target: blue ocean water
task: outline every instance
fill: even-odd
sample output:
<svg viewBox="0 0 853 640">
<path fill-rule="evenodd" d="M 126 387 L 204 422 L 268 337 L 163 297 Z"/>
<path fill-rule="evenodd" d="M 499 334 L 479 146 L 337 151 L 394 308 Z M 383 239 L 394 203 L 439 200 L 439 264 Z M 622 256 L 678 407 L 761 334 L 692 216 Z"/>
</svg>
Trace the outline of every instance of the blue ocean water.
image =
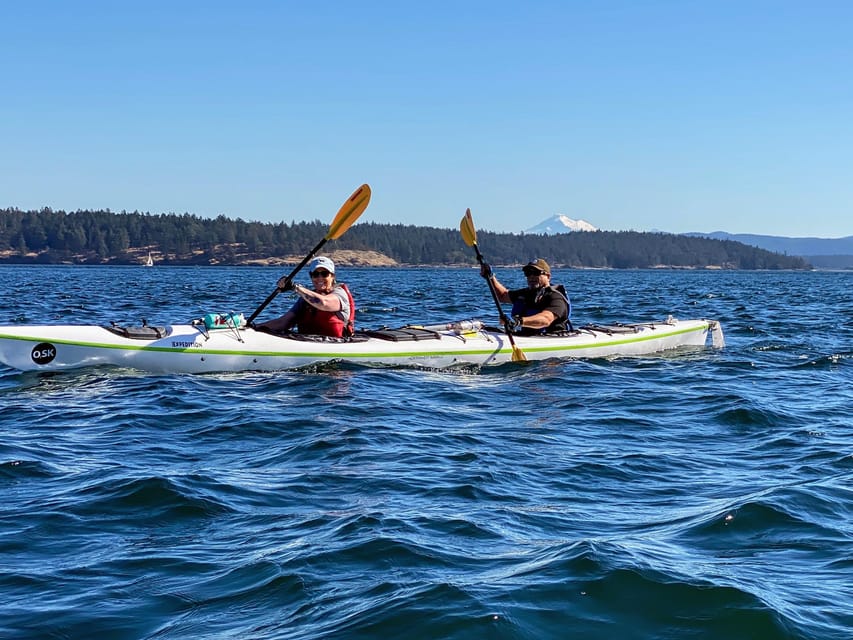
<svg viewBox="0 0 853 640">
<path fill-rule="evenodd" d="M 435 371 L 339 364 L 291 372 L 169 376 L 103 368 L 45 376 L 0 370 L 0 638 L 241 638 L 728 638 L 851 638 L 853 622 L 853 273 L 630 271 L 555 271 L 572 295 L 575 323 L 706 317 L 722 321 L 727 347 L 638 358 L 543 362 L 490 368 Z M 253 311 L 273 288 L 280 270 L 269 268 L 92 267 L 0 266 L 1 323 L 167 323 L 194 319 L 208 312 Z M 487 288 L 474 269 L 341 269 L 357 297 L 360 327 L 496 317 Z M 522 285 L 521 273 L 501 268 L 501 281 Z M 264 317 L 286 308 L 290 294 L 281 294 Z"/>
</svg>

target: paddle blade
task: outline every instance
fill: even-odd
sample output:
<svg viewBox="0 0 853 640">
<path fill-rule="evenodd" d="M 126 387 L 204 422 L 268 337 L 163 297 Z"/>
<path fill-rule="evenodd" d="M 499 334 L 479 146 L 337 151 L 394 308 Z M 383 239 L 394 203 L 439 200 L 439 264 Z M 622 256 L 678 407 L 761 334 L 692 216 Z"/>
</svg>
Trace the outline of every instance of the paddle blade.
<svg viewBox="0 0 853 640">
<path fill-rule="evenodd" d="M 470 209 L 468 208 L 460 223 L 460 229 L 463 240 L 468 246 L 473 246 L 477 244 L 476 233 Z"/>
<path fill-rule="evenodd" d="M 519 347 L 513 344 L 512 353 L 512 362 L 526 362 L 527 360 L 525 355 Z"/>
<path fill-rule="evenodd" d="M 365 210 L 369 203 L 371 195 L 371 189 L 366 183 L 356 190 L 342 206 L 335 217 L 325 238 L 327 240 L 336 239 L 343 235 Z"/>
</svg>

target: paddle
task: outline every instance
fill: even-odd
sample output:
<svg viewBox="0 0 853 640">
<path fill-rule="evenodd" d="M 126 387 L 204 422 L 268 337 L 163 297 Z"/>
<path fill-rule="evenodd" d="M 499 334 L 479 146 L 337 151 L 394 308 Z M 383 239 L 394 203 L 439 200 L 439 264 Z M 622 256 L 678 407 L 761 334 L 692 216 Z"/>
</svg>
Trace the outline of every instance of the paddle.
<svg viewBox="0 0 853 640">
<path fill-rule="evenodd" d="M 487 282 L 492 296 L 497 308 L 501 322 L 503 325 L 512 347 L 512 361 L 517 362 L 522 362 L 528 360 L 523 352 L 515 343 L 512 331 L 508 325 L 509 320 L 504 312 L 492 278 L 488 278 Z M 476 233 L 470 209 L 468 208 L 460 223 L 460 229 L 463 240 L 468 246 L 472 246 L 475 250 L 478 263 L 483 266 L 485 262 L 477 244 Z"/>
<path fill-rule="evenodd" d="M 328 240 L 336 239 L 343 235 L 365 210 L 369 203 L 371 195 L 370 187 L 366 183 L 356 190 L 342 206 L 334 218 L 326 235 L 305 257 L 292 271 L 286 278 L 286 283 L 290 284 L 299 271 L 312 259 Z M 247 320 L 247 325 L 251 326 L 252 322 L 283 288 L 277 286 L 275 289 Z"/>
</svg>

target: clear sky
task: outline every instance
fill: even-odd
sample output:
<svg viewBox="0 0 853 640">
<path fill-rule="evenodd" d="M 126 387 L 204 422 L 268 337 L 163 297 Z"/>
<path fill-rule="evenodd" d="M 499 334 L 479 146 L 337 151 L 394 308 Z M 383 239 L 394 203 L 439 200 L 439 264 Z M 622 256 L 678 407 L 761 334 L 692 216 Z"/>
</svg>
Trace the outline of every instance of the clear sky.
<svg viewBox="0 0 853 640">
<path fill-rule="evenodd" d="M 607 230 L 721 231 L 789 236 L 842 237 L 853 233 L 853 2 L 812 0 L 620 1 L 303 1 L 0 1 L 0 207 L 133 210 L 218 215 L 261 221 L 329 220 L 358 184 L 370 183 L 374 198 L 361 220 L 455 228 L 468 206 L 479 229 L 514 233 L 560 212 Z"/>
</svg>

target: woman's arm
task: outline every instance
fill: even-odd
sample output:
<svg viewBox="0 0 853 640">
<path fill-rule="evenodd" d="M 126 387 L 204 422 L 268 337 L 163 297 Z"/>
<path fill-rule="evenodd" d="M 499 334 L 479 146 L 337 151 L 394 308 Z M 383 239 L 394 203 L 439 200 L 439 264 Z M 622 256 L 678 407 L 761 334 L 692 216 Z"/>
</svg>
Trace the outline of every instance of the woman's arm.
<svg viewBox="0 0 853 640">
<path fill-rule="evenodd" d="M 342 310 L 342 302 L 340 296 L 334 292 L 327 294 L 322 294 L 297 284 L 294 287 L 294 292 L 307 303 L 320 310 L 333 312 Z"/>
</svg>

